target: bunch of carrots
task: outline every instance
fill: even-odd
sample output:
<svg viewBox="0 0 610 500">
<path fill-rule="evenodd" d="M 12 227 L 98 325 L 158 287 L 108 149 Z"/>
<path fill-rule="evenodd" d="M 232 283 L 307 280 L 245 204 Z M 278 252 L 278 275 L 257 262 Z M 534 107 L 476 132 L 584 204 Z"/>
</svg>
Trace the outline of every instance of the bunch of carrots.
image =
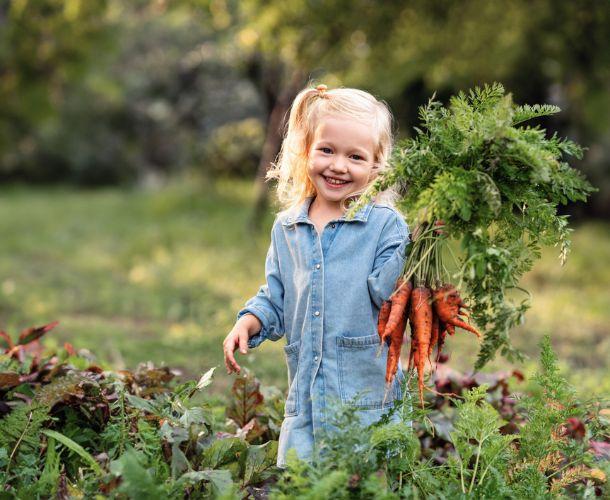
<svg viewBox="0 0 610 500">
<path fill-rule="evenodd" d="M 432 365 L 431 356 L 436 346 L 436 361 L 440 355 L 447 335 L 454 335 L 456 327 L 472 332 L 480 339 L 480 333 L 467 322 L 468 317 L 467 306 L 454 285 L 443 282 L 441 256 L 443 237 L 437 223 L 435 227 L 423 228 L 420 234 L 414 242 L 405 266 L 405 272 L 398 280 L 390 298 L 382 304 L 378 321 L 378 333 L 382 343 L 386 342 L 389 346 L 386 370 L 386 385 L 390 387 L 397 371 L 406 326 L 410 323 L 411 337 L 408 370 L 417 370 L 420 403 L 423 409 L 424 375 L 427 360 Z"/>
</svg>

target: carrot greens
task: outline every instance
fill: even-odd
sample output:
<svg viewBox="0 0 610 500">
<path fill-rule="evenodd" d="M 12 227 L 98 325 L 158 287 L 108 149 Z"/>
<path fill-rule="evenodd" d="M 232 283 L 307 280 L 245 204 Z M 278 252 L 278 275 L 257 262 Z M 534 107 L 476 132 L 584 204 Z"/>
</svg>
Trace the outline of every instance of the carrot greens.
<svg viewBox="0 0 610 500">
<path fill-rule="evenodd" d="M 514 298 L 521 277 L 540 256 L 541 246 L 558 245 L 561 264 L 565 262 L 570 246 L 568 216 L 558 214 L 558 206 L 569 201 L 584 201 L 594 189 L 580 172 L 567 164 L 566 157 L 582 158 L 583 148 L 571 140 L 548 134 L 539 125 L 526 125 L 530 120 L 558 113 L 559 107 L 548 105 L 517 105 L 499 82 L 452 96 L 447 107 L 432 98 L 418 111 L 421 122 L 414 135 L 398 144 L 391 159 L 391 168 L 381 173 L 373 184 L 351 207 L 348 217 L 381 191 L 395 185 L 403 195 L 398 204 L 413 227 L 419 226 L 423 231 L 410 247 L 405 272 L 407 279 L 413 279 L 416 286 L 436 287 L 453 280 L 471 305 L 471 319 L 484 334 L 475 368 L 480 369 L 495 356 L 498 350 L 510 360 L 522 358 L 522 354 L 511 345 L 509 331 L 522 321 L 530 303 L 528 292 L 519 300 Z M 459 241 L 458 271 L 450 276 L 442 262 L 440 246 L 449 240 Z M 433 231 L 433 222 L 441 220 L 444 224 L 442 236 Z"/>
</svg>

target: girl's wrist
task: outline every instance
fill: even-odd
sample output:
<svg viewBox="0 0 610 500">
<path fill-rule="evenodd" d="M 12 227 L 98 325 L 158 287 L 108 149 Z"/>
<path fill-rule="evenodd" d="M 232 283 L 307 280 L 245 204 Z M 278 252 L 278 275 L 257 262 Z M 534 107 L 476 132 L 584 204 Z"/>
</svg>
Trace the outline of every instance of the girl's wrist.
<svg viewBox="0 0 610 500">
<path fill-rule="evenodd" d="M 241 317 L 239 321 L 243 323 L 248 333 L 248 336 L 251 337 L 257 334 L 261 331 L 263 325 L 260 321 L 254 314 L 250 313 L 246 313 Z"/>
</svg>

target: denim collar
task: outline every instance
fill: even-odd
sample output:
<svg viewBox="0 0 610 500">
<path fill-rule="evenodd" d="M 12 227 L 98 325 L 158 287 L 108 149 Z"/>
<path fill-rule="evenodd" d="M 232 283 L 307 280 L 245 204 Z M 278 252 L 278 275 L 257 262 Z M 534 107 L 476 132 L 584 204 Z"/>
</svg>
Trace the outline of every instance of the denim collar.
<svg viewBox="0 0 610 500">
<path fill-rule="evenodd" d="M 309 196 L 290 214 L 282 223 L 284 226 L 300 222 L 305 223 L 312 223 L 308 216 L 309 208 L 315 196 Z M 341 221 L 350 222 L 359 221 L 366 222 L 374 204 L 370 202 L 355 213 L 353 218 L 348 220 L 345 218 L 345 214 L 337 219 L 333 219 L 333 221 Z"/>
</svg>

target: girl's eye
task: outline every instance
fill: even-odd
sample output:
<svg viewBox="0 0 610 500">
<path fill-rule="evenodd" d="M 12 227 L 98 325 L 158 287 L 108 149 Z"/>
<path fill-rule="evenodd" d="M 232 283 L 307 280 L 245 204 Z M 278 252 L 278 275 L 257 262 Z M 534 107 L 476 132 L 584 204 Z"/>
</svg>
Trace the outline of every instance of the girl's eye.
<svg viewBox="0 0 610 500">
<path fill-rule="evenodd" d="M 330 154 L 331 152 L 330 148 L 324 147 L 320 148 L 321 151 L 325 153 Z"/>
<path fill-rule="evenodd" d="M 352 155 L 356 160 L 360 160 L 364 159 L 359 155 L 356 154 Z"/>
</svg>

